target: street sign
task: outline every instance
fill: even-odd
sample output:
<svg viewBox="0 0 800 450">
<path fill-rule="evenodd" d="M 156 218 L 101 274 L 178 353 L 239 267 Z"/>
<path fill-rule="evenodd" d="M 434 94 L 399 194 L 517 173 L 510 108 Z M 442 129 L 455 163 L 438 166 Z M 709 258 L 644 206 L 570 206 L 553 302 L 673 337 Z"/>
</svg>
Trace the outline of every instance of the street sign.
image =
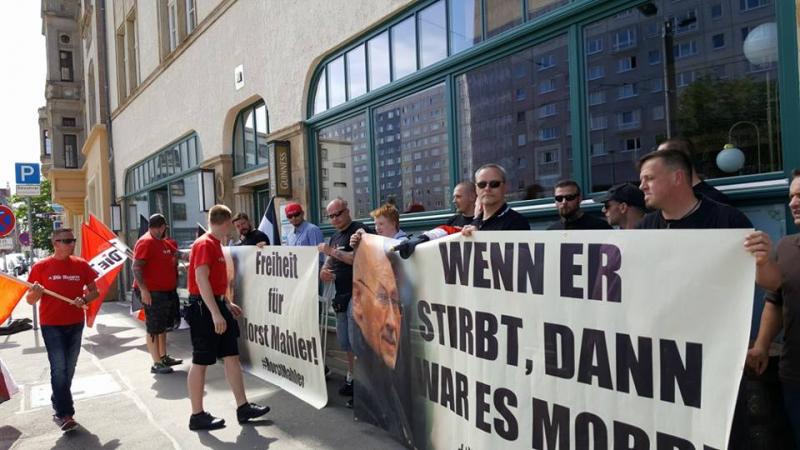
<svg viewBox="0 0 800 450">
<path fill-rule="evenodd" d="M 40 170 L 40 165 L 37 163 L 15 163 L 16 184 L 25 184 L 38 185 L 41 183 Z"/>
<path fill-rule="evenodd" d="M 19 234 L 19 241 L 22 246 L 26 246 L 26 247 L 30 245 L 30 234 L 27 232 L 23 232 Z"/>
<path fill-rule="evenodd" d="M 13 238 L 7 237 L 3 238 L 0 238 L 0 251 L 8 251 L 13 250 L 14 246 Z"/>
<path fill-rule="evenodd" d="M 9 235 L 14 229 L 16 224 L 16 218 L 13 212 L 9 207 L 4 205 L 0 205 L 0 237 L 4 237 Z"/>
<path fill-rule="evenodd" d="M 16 184 L 16 195 L 22 197 L 33 197 L 41 195 L 41 185 L 38 184 L 34 185 L 20 184 Z"/>
</svg>

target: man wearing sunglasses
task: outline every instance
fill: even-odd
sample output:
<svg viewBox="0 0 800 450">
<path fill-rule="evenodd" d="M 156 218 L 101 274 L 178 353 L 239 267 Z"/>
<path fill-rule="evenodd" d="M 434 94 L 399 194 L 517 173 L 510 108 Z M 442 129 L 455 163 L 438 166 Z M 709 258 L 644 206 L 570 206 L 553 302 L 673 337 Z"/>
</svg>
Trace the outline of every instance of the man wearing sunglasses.
<svg viewBox="0 0 800 450">
<path fill-rule="evenodd" d="M 285 215 L 293 228 L 287 235 L 287 244 L 290 246 L 317 246 L 325 241 L 323 235 L 319 227 L 306 221 L 304 217 L 304 211 L 301 205 L 297 203 L 292 202 L 285 205 Z M 320 254 L 320 268 L 324 263 L 324 254 Z"/>
<path fill-rule="evenodd" d="M 97 274 L 83 258 L 73 256 L 76 240 L 71 229 L 63 228 L 54 231 L 52 237 L 54 254 L 34 264 L 28 277 L 33 286 L 28 292 L 26 298 L 27 302 L 32 305 L 41 300 L 39 309 L 42 335 L 48 355 L 52 393 L 51 400 L 54 411 L 53 420 L 62 431 L 74 430 L 78 425 L 73 417 L 75 413 L 71 391 L 71 385 L 81 347 L 81 338 L 84 325 L 84 306 L 98 297 L 98 291 L 94 281 Z M 44 293 L 44 288 L 75 300 L 73 305 Z"/>
<path fill-rule="evenodd" d="M 638 187 L 630 183 L 622 183 L 611 187 L 606 193 L 594 198 L 593 202 L 603 204 L 603 212 L 609 225 L 619 227 L 619 229 L 634 229 L 642 219 L 646 212 L 646 208 L 644 199 L 644 195 Z"/>
<path fill-rule="evenodd" d="M 475 230 L 493 231 L 506 230 L 529 230 L 530 226 L 528 221 L 520 214 L 509 207 L 505 200 L 505 195 L 507 191 L 506 172 L 504 168 L 497 164 L 484 164 L 475 173 L 475 184 L 478 197 L 482 210 L 475 218 L 473 222 L 462 229 L 462 234 L 467 237 Z"/>
<path fill-rule="evenodd" d="M 555 191 L 554 200 L 560 217 L 559 221 L 552 224 L 548 227 L 548 230 L 599 230 L 612 228 L 606 221 L 585 213 L 581 209 L 581 204 L 582 198 L 580 188 L 575 180 L 561 180 L 555 186 Z"/>
<path fill-rule="evenodd" d="M 348 371 L 344 385 L 338 390 L 341 396 L 353 397 L 353 388 L 352 375 L 354 364 L 354 356 L 350 336 L 353 326 L 352 312 L 349 307 L 353 288 L 353 266 L 354 254 L 350 242 L 352 235 L 361 228 L 372 234 L 372 231 L 361 222 L 353 221 L 348 208 L 348 203 L 338 196 L 327 205 L 326 214 L 332 226 L 337 230 L 331 237 L 329 243 L 322 243 L 318 245 L 319 251 L 328 256 L 320 272 L 320 279 L 324 282 L 334 282 L 336 293 L 332 302 L 332 306 L 337 315 L 337 339 L 341 349 L 347 353 L 348 363 Z M 348 406 L 353 405 L 350 399 Z"/>
</svg>

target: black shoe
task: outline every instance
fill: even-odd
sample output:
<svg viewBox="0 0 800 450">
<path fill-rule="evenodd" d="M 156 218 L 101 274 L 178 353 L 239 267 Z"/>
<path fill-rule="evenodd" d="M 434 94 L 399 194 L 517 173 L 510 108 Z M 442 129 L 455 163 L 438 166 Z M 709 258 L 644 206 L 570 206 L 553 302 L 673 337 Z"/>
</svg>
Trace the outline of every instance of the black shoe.
<svg viewBox="0 0 800 450">
<path fill-rule="evenodd" d="M 339 395 L 344 396 L 348 396 L 352 397 L 353 395 L 353 382 L 351 381 L 349 382 L 345 382 L 345 383 L 338 391 Z"/>
<path fill-rule="evenodd" d="M 151 373 L 156 374 L 168 374 L 173 373 L 173 369 L 162 362 L 156 362 L 158 363 L 154 363 L 151 367 Z"/>
<path fill-rule="evenodd" d="M 346 407 L 352 409 L 353 407 L 353 398 L 350 398 L 346 403 Z"/>
<path fill-rule="evenodd" d="M 199 430 L 213 430 L 225 427 L 225 420 L 221 418 L 217 418 L 204 411 L 200 413 L 190 416 L 189 429 L 194 431 Z"/>
<path fill-rule="evenodd" d="M 245 403 L 237 408 L 237 419 L 240 424 L 247 422 L 251 419 L 259 417 L 267 414 L 271 409 L 267 406 L 261 406 L 257 404 L 253 403 Z"/>
<path fill-rule="evenodd" d="M 161 362 L 167 366 L 172 366 L 179 365 L 183 363 L 183 359 L 175 359 L 168 355 L 164 355 L 161 360 Z"/>
</svg>

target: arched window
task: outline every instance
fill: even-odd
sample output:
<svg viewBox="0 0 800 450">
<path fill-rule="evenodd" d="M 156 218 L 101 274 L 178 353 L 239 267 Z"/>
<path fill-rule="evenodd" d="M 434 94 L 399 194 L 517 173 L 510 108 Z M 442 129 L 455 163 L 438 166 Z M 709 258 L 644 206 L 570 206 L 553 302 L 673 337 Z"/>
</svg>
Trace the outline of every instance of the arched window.
<svg viewBox="0 0 800 450">
<path fill-rule="evenodd" d="M 267 141 L 267 135 L 269 134 L 268 115 L 264 101 L 260 101 L 241 110 L 237 116 L 234 129 L 233 142 L 234 172 L 238 174 L 259 167 L 265 166 L 268 162 Z"/>
</svg>

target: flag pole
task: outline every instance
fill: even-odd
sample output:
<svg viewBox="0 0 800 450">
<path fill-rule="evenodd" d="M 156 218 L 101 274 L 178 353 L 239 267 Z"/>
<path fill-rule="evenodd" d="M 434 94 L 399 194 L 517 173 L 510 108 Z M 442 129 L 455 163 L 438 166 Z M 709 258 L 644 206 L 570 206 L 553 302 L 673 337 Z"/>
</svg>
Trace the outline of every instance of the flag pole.
<svg viewBox="0 0 800 450">
<path fill-rule="evenodd" d="M 43 292 L 46 294 L 66 302 L 75 306 L 74 300 L 52 291 L 48 289 L 44 289 Z M 22 284 L 31 289 L 34 285 L 31 283 L 11 276 L 4 273 L 0 272 L 0 278 L 2 278 Z M 82 309 L 88 309 L 85 304 Z"/>
</svg>

